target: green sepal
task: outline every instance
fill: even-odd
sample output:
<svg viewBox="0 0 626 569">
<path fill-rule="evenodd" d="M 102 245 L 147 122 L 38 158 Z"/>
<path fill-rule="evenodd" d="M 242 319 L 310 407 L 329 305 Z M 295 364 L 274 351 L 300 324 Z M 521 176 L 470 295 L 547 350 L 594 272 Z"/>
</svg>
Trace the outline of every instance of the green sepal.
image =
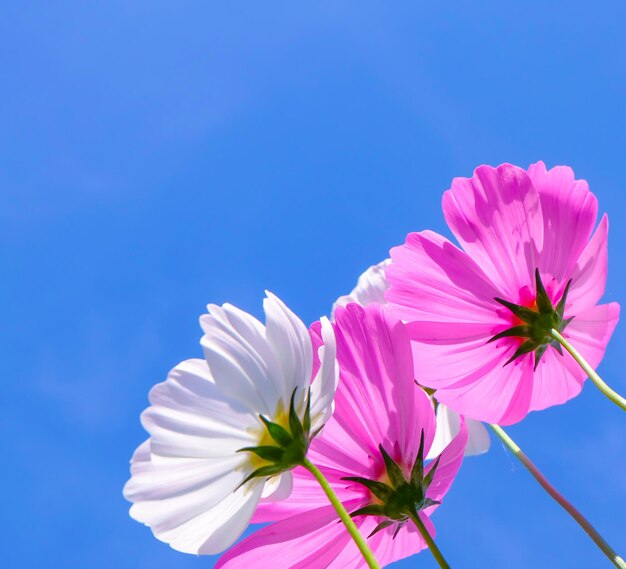
<svg viewBox="0 0 626 569">
<path fill-rule="evenodd" d="M 259 477 L 270 477 L 280 473 L 284 471 L 284 470 L 280 465 L 276 464 L 272 464 L 258 468 L 250 474 L 237 486 L 236 490 L 254 478 Z"/>
<path fill-rule="evenodd" d="M 293 439 L 291 435 L 285 428 L 278 424 L 270 421 L 262 415 L 259 415 L 260 419 L 265 425 L 270 435 L 275 442 L 282 446 L 288 445 Z"/>
<path fill-rule="evenodd" d="M 311 389 L 309 388 L 308 392 L 306 405 L 305 412 L 303 419 L 302 425 L 305 433 L 310 433 L 311 425 L 310 409 L 311 407 Z M 314 434 L 310 436 L 310 439 L 314 438 L 318 431 L 319 432 L 319 428 Z"/>
<path fill-rule="evenodd" d="M 501 332 L 495 335 L 488 340 L 488 344 L 502 338 L 507 337 L 531 337 L 531 330 L 529 326 L 525 325 L 518 325 L 520 326 L 515 326 Z"/>
<path fill-rule="evenodd" d="M 439 505 L 442 503 L 439 501 L 433 500 L 429 498 L 424 498 L 420 506 L 419 510 L 423 510 L 429 507 L 437 505 Z"/>
<path fill-rule="evenodd" d="M 385 514 L 383 505 L 378 504 L 370 504 L 355 511 L 351 513 L 351 517 L 355 517 L 363 515 L 369 515 L 384 516 Z"/>
<path fill-rule="evenodd" d="M 297 389 L 294 390 L 291 396 L 290 405 L 289 415 L 288 419 L 292 437 L 297 440 L 304 442 L 305 438 L 305 432 L 302 424 L 297 414 L 295 407 L 295 397 Z"/>
<path fill-rule="evenodd" d="M 392 537 L 392 540 L 395 540 L 399 532 L 404 526 L 406 522 L 404 521 L 400 522 L 396 522 L 396 527 Z"/>
<path fill-rule="evenodd" d="M 529 308 L 509 302 L 500 298 L 496 297 L 493 299 L 507 308 L 516 316 L 521 320 L 526 323 L 530 324 L 534 323 L 537 319 L 539 315 L 538 313 Z"/>
<path fill-rule="evenodd" d="M 427 474 L 424 476 L 422 484 L 423 495 L 425 496 L 434 478 L 435 474 L 440 462 L 441 456 L 440 454 L 433 462 Z"/>
<path fill-rule="evenodd" d="M 360 477 L 343 477 L 342 480 L 351 481 L 359 484 L 365 487 L 373 493 L 376 497 L 382 501 L 387 501 L 393 492 L 393 488 L 380 481 L 372 480 Z"/>
<path fill-rule="evenodd" d="M 410 481 L 413 486 L 421 486 L 423 482 L 424 458 L 424 431 L 422 428 L 420 435 L 420 444 L 416 458 L 411 471 Z"/>
<path fill-rule="evenodd" d="M 534 370 L 536 370 L 541 360 L 549 345 L 548 343 L 541 345 L 535 350 L 535 359 Z"/>
<path fill-rule="evenodd" d="M 557 305 L 555 310 L 560 320 L 564 320 L 564 312 L 571 284 L 572 284 L 572 279 L 570 279 L 567 284 L 561 299 Z M 567 324 L 573 317 L 566 320 Z"/>
<path fill-rule="evenodd" d="M 536 292 L 536 301 L 539 312 L 544 313 L 550 313 L 554 311 L 554 308 L 545 288 L 542 282 L 540 274 L 538 268 L 535 270 Z"/>
<path fill-rule="evenodd" d="M 250 452 L 255 454 L 261 458 L 270 462 L 279 462 L 283 460 L 284 453 L 284 449 L 275 446 L 265 445 L 254 447 L 246 447 L 238 450 L 237 452 Z"/>
<path fill-rule="evenodd" d="M 376 527 L 367 537 L 370 538 L 380 531 L 392 525 L 397 522 L 390 520 L 386 520 L 384 521 L 379 523 Z"/>
<path fill-rule="evenodd" d="M 531 340 L 527 340 L 521 344 L 513 355 L 506 362 L 503 367 L 507 366 L 519 357 L 527 353 L 534 352 L 539 346 L 535 341 Z"/>
<path fill-rule="evenodd" d="M 379 445 L 379 449 L 383 458 L 385 465 L 387 474 L 393 486 L 397 487 L 406 482 L 403 473 L 401 469 L 390 456 L 386 451 L 382 445 Z"/>
</svg>

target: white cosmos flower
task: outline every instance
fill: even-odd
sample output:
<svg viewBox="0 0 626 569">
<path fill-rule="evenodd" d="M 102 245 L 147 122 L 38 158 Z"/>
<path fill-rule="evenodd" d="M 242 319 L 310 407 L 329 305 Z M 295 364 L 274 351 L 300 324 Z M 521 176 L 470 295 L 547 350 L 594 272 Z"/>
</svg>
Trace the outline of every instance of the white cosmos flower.
<svg viewBox="0 0 626 569">
<path fill-rule="evenodd" d="M 131 461 L 131 477 L 124 489 L 125 498 L 133 503 L 129 515 L 151 528 L 155 536 L 179 551 L 196 554 L 216 554 L 231 546 L 246 528 L 260 499 L 279 500 L 291 493 L 291 472 L 286 472 L 270 477 L 257 477 L 241 485 L 264 461 L 250 452 L 238 452 L 241 448 L 272 444 L 259 415 L 288 429 L 288 415 L 291 398 L 295 391 L 295 407 L 300 418 L 304 413 L 310 387 L 311 432 L 315 432 L 330 418 L 337 381 L 334 334 L 330 322 L 322 318 L 323 346 L 319 352 L 321 367 L 312 382 L 312 344 L 307 328 L 277 297 L 268 292 L 264 302 L 266 325 L 232 305 L 209 305 L 207 314 L 200 319 L 204 335 L 201 342 L 206 359 L 188 359 L 172 369 L 165 382 L 155 385 L 149 395 L 151 406 L 142 413 L 141 420 L 150 437 L 136 451 Z"/>
<path fill-rule="evenodd" d="M 373 303 L 386 304 L 384 295 L 389 285 L 385 276 L 386 267 L 391 263 L 391 259 L 386 259 L 381 262 L 368 268 L 358 279 L 356 287 L 347 295 L 339 297 L 333 306 L 332 311 L 333 315 L 337 306 L 344 306 L 349 303 L 354 302 L 363 306 Z M 460 428 L 460 418 L 458 414 L 447 406 L 440 403 L 437 406 L 437 427 L 435 437 L 427 458 L 432 459 L 439 455 L 459 432 Z M 490 439 L 489 434 L 484 425 L 480 422 L 466 417 L 466 424 L 468 429 L 469 439 L 465 451 L 466 456 L 483 454 L 490 449 Z"/>
</svg>

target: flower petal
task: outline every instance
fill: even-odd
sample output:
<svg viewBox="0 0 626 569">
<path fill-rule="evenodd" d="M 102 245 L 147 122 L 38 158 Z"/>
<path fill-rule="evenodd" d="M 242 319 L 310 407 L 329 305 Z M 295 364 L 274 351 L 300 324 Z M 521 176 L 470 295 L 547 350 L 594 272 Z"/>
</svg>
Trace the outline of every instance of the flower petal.
<svg viewBox="0 0 626 569">
<path fill-rule="evenodd" d="M 161 456 L 188 458 L 209 458 L 230 457 L 239 449 L 255 443 L 255 439 L 248 428 L 258 425 L 258 419 L 237 402 L 225 397 L 215 383 L 206 362 L 200 359 L 191 359 L 182 362 L 169 373 L 167 380 L 153 387 L 149 395 L 151 406 L 142 413 L 142 424 L 151 435 L 151 453 Z"/>
<path fill-rule="evenodd" d="M 496 168 L 483 166 L 476 169 L 472 178 L 454 178 L 451 189 L 444 193 L 443 202 L 444 216 L 450 228 L 464 249 L 508 298 L 515 298 L 521 288 L 533 283 L 533 274 L 538 264 L 539 254 L 543 246 L 543 219 L 539 195 L 527 173 L 522 169 L 509 164 L 504 164 Z"/>
<path fill-rule="evenodd" d="M 415 388 L 410 344 L 404 325 L 389 314 L 381 305 L 373 304 L 364 308 L 354 303 L 344 308 L 339 308 L 336 313 L 337 352 L 341 379 L 336 396 L 336 421 L 364 448 L 369 448 L 370 454 L 379 455 L 378 447 L 381 443 L 391 453 L 394 446 L 399 445 L 399 451 L 404 458 L 415 452 L 420 433 L 423 428 L 427 450 L 432 443 L 435 429 L 435 417 L 429 399 L 422 391 Z"/>
<path fill-rule="evenodd" d="M 154 532 L 157 538 L 168 543 L 172 548 L 185 553 L 195 553 L 203 555 L 212 555 L 220 553 L 232 545 L 241 535 L 248 525 L 260 496 L 263 484 L 258 483 L 249 488 L 243 487 L 223 499 L 219 504 L 180 526 L 161 533 Z"/>
<path fill-rule="evenodd" d="M 245 457 L 236 456 L 221 460 L 165 459 L 158 463 L 151 461 L 150 444 L 147 440 L 137 450 L 133 458 L 131 469 L 132 476 L 124 488 L 125 498 L 133 502 L 130 512 L 131 517 L 149 526 L 158 539 L 170 544 L 173 548 L 186 553 L 216 553 L 226 548 L 239 537 L 247 525 L 262 491 L 263 484 L 258 482 L 234 491 L 244 478 L 239 466 Z"/>
<path fill-rule="evenodd" d="M 385 273 L 390 285 L 385 296 L 397 315 L 405 321 L 419 320 L 453 322 L 477 322 L 489 324 L 488 331 L 498 323 L 496 297 L 501 296 L 500 292 L 471 258 L 443 237 L 430 231 L 409 234 L 404 245 L 391 249 L 392 262 Z"/>
<path fill-rule="evenodd" d="M 539 265 L 542 275 L 550 275 L 561 284 L 567 281 L 576 262 L 586 245 L 596 222 L 598 207 L 597 199 L 589 190 L 587 182 L 583 180 L 576 180 L 571 168 L 563 166 L 554 167 L 548 171 L 542 161 L 528 167 L 528 174 L 540 197 L 544 223 L 544 236 Z"/>
<path fill-rule="evenodd" d="M 508 342 L 487 344 L 483 336 L 475 334 L 473 326 L 467 324 L 467 332 L 455 324 L 440 324 L 429 326 L 422 323 L 413 323 L 407 327 L 413 342 L 413 354 L 416 372 L 420 384 L 437 389 L 436 398 L 460 414 L 470 418 L 491 423 L 510 424 L 520 420 L 529 412 L 533 370 L 532 354 L 524 356 L 507 366 L 502 366 L 515 348 Z"/>
<path fill-rule="evenodd" d="M 356 287 L 347 295 L 339 297 L 332 307 L 332 316 L 338 306 L 345 306 L 352 302 L 365 306 L 374 303 L 385 304 L 384 294 L 388 286 L 385 276 L 385 269 L 391 263 L 391 259 L 386 259 L 381 262 L 368 268 L 358 279 Z"/>
<path fill-rule="evenodd" d="M 433 445 L 428 454 L 427 459 L 432 459 L 438 456 L 460 431 L 461 421 L 461 417 L 452 409 L 442 403 L 437 406 L 437 428 Z M 481 422 L 471 419 L 467 419 L 466 424 L 468 431 L 468 441 L 465 451 L 465 456 L 479 455 L 488 451 L 490 447 L 490 437 L 485 427 Z"/>
<path fill-rule="evenodd" d="M 288 405 L 293 393 L 297 388 L 296 397 L 297 407 L 301 408 L 307 394 L 312 374 L 312 348 L 308 329 L 298 317 L 277 297 L 270 292 L 266 291 L 267 296 L 263 303 L 266 316 L 266 329 L 267 341 L 278 367 L 274 371 L 272 379 L 277 383 L 277 388 L 284 405 Z"/>
<path fill-rule="evenodd" d="M 314 347 L 317 346 L 315 357 L 317 364 L 312 365 L 317 370 L 310 389 L 311 397 L 311 428 L 313 432 L 321 428 L 331 417 L 334 407 L 334 398 L 338 383 L 339 373 L 336 357 L 336 342 L 333 328 L 327 318 L 321 318 L 319 332 L 321 337 L 322 345 L 316 340 L 312 340 Z"/>
<path fill-rule="evenodd" d="M 440 458 L 436 469 L 434 478 L 427 493 L 427 497 L 433 500 L 441 502 L 443 498 L 448 491 L 462 463 L 468 439 L 468 429 L 463 419 L 460 424 L 459 432 L 445 448 L 440 454 Z M 426 469 L 426 475 L 435 463 L 432 461 Z M 426 512 L 432 512 L 432 508 L 428 508 Z"/>
<path fill-rule="evenodd" d="M 594 306 L 600 299 L 604 293 L 608 271 L 608 218 L 605 214 L 591 239 L 578 259 L 572 273 L 572 283 L 570 292 L 568 296 L 568 306 L 574 306 L 578 311 Z"/>
<path fill-rule="evenodd" d="M 275 502 L 287 499 L 291 493 L 293 485 L 293 477 L 291 472 L 284 472 L 275 476 L 274 476 L 266 481 L 261 498 L 264 500 Z"/>
<path fill-rule="evenodd" d="M 321 567 L 330 567 L 333 561 L 350 540 L 350 536 L 342 525 L 337 522 L 338 515 L 331 505 L 313 510 L 302 512 L 277 523 L 264 527 L 242 541 L 221 557 L 215 566 L 216 569 L 248 569 L 252 567 L 272 567 L 276 569 L 317 569 Z M 357 502 L 344 504 L 350 510 L 358 508 L 361 504 Z"/>
<path fill-rule="evenodd" d="M 271 372 L 276 368 L 272 352 L 268 346 L 263 325 L 249 314 L 229 304 L 221 306 L 208 305 L 209 314 L 202 316 L 200 320 L 204 333 L 201 343 L 208 364 L 215 382 L 223 393 L 246 405 L 251 412 L 272 416 L 276 410 L 276 405 L 282 394 L 282 390 Z"/>
</svg>

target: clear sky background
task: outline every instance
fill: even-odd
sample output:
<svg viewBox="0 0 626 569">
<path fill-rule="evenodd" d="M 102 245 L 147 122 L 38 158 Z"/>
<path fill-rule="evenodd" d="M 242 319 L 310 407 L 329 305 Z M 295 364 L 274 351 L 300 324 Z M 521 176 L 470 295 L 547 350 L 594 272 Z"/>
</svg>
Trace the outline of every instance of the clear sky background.
<svg viewBox="0 0 626 569">
<path fill-rule="evenodd" d="M 476 165 L 509 162 L 524 166 L 541 158 L 550 166 L 569 163 L 588 182 L 611 219 L 608 300 L 626 300 L 626 43 L 624 2 L 417 2 L 9 2 L 4 2 L 0 22 L 0 277 L 2 366 L 0 566 L 10 568 L 170 569 L 210 568 L 215 560 L 176 553 L 131 518 L 121 493 L 133 449 L 146 437 L 138 421 L 150 388 L 181 360 L 200 355 L 198 318 L 206 304 L 229 301 L 259 316 L 264 288 L 277 292 L 307 323 L 328 312 L 336 297 L 349 291 L 364 268 L 380 260 L 412 230 L 431 228 L 447 234 L 440 208 L 441 196 L 454 176 L 469 176 Z M 495 440 L 488 455 L 466 460 L 444 504 L 434 516 L 440 546 L 455 568 L 601 568 L 610 566 L 582 532 Z M 544 472 L 585 513 L 615 548 L 626 551 L 626 418 L 589 384 L 574 402 L 531 415 L 510 431 Z M 619 324 L 600 371 L 615 388 L 626 393 L 625 326 Z M 427 551 L 395 567 L 436 567 Z"/>
</svg>

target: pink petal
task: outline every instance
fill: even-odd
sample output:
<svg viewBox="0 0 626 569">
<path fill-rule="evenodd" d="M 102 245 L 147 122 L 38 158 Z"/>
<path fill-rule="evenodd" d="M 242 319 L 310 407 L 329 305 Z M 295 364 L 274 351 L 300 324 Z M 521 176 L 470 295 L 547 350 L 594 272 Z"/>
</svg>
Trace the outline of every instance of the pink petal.
<svg viewBox="0 0 626 569">
<path fill-rule="evenodd" d="M 451 189 L 444 193 L 443 208 L 446 221 L 463 248 L 508 298 L 515 298 L 521 288 L 533 282 L 533 273 L 538 264 L 539 254 L 543 246 L 543 219 L 539 195 L 526 172 L 522 169 L 509 164 L 504 164 L 496 168 L 483 166 L 476 169 L 472 178 L 454 178 Z"/>
<path fill-rule="evenodd" d="M 544 223 L 543 249 L 541 253 L 539 267 L 543 275 L 551 275 L 560 283 L 566 282 L 577 260 L 587 243 L 596 222 L 598 207 L 597 199 L 589 190 L 587 182 L 583 180 L 575 180 L 572 169 L 564 166 L 555 167 L 548 171 L 542 161 L 529 167 L 528 174 L 540 197 Z"/>
<path fill-rule="evenodd" d="M 531 410 L 541 410 L 551 406 L 564 403 L 580 393 L 585 378 L 585 374 L 577 363 L 565 352 L 561 356 L 554 347 L 549 347 L 542 358 L 534 374 L 533 389 L 531 403 Z"/>
<path fill-rule="evenodd" d="M 305 511 L 277 523 L 264 527 L 236 545 L 220 558 L 214 568 L 219 569 L 249 569 L 253 567 L 271 567 L 275 569 L 317 569 L 321 567 L 329 567 L 333 561 L 346 546 L 351 539 L 344 526 L 339 523 L 337 514 L 331 505 L 309 511 Z M 360 502 L 344 504 L 351 511 L 360 507 Z"/>
<path fill-rule="evenodd" d="M 386 566 L 394 562 L 411 556 L 420 552 L 427 548 L 426 543 L 413 524 L 409 522 L 402 528 L 394 538 L 395 528 L 392 526 L 380 532 L 380 536 L 377 543 L 373 547 L 374 553 L 381 566 Z M 433 524 L 429 517 L 422 512 L 419 515 L 431 536 L 435 536 L 436 532 Z"/>
<path fill-rule="evenodd" d="M 427 548 L 426 543 L 412 523 L 408 521 L 395 536 L 396 526 L 391 526 L 379 532 L 367 540 L 370 547 L 380 565 L 384 567 L 394 562 L 411 556 Z M 353 542 L 349 542 L 328 569 L 363 569 L 367 567 L 360 553 Z M 359 529 L 363 536 L 368 536 L 384 518 L 380 517 L 368 516 L 360 521 Z M 430 534 L 435 537 L 435 528 L 426 514 L 419 514 Z"/>
<path fill-rule="evenodd" d="M 391 249 L 392 262 L 385 273 L 390 285 L 385 295 L 386 299 L 393 307 L 395 313 L 405 321 L 428 320 L 450 322 L 479 322 L 493 324 L 499 320 L 495 315 L 497 307 L 493 297 L 503 296 L 473 260 L 445 238 L 431 231 L 409 234 L 404 245 Z"/>
<path fill-rule="evenodd" d="M 427 497 L 437 501 L 441 501 L 449 489 L 462 463 L 468 439 L 468 430 L 465 421 L 462 420 L 459 432 L 441 453 L 439 461 L 433 481 L 428 491 Z M 427 472 L 433 467 L 434 462 L 430 462 Z"/>
<path fill-rule="evenodd" d="M 567 327 L 563 334 L 594 369 L 599 365 L 604 355 L 608 343 L 619 319 L 620 306 L 617 302 L 595 306 L 578 314 Z"/>
<path fill-rule="evenodd" d="M 578 259 L 571 275 L 572 281 L 571 289 L 568 298 L 568 306 L 575 306 L 577 310 L 593 307 L 600 299 L 604 293 L 608 270 L 608 218 L 605 214 L 593 236 Z"/>
<path fill-rule="evenodd" d="M 455 333 L 451 325 L 449 331 L 450 337 L 437 341 L 424 341 L 414 342 L 414 357 L 416 373 L 420 382 L 425 386 L 437 389 L 437 398 L 460 414 L 478 420 L 492 423 L 511 424 L 522 420 L 529 410 L 533 379 L 533 363 L 532 354 L 524 356 L 507 366 L 502 366 L 514 349 L 508 342 L 488 344 L 483 339 L 458 343 L 451 339 Z M 412 323 L 410 332 L 414 339 L 419 332 L 428 334 L 428 327 Z M 447 363 L 437 366 L 438 361 Z"/>
<path fill-rule="evenodd" d="M 292 471 L 293 485 L 291 493 L 288 499 L 277 502 L 262 500 L 259 504 L 251 523 L 262 523 L 284 519 L 300 512 L 312 510 L 328 505 L 328 499 L 319 484 L 310 473 L 301 467 L 298 467 Z M 322 465 L 325 457 L 311 450 L 308 457 L 322 472 L 339 498 L 343 502 L 367 499 L 368 495 L 367 490 L 341 479 L 346 476 L 355 475 L 349 470 L 332 470 Z M 357 470 L 359 474 L 363 475 L 363 470 Z"/>
<path fill-rule="evenodd" d="M 414 450 L 422 428 L 424 432 L 427 450 L 431 446 L 435 429 L 435 416 L 429 400 L 421 391 L 415 389 L 410 342 L 403 324 L 390 316 L 383 306 L 374 304 L 364 308 L 354 303 L 336 310 L 337 355 L 340 368 L 340 382 L 336 397 L 336 409 L 334 418 L 339 425 L 374 456 L 379 456 L 378 446 L 382 444 L 390 453 L 395 446 L 397 452 L 406 459 Z M 330 438 L 330 433 L 325 433 L 325 438 Z"/>
</svg>

